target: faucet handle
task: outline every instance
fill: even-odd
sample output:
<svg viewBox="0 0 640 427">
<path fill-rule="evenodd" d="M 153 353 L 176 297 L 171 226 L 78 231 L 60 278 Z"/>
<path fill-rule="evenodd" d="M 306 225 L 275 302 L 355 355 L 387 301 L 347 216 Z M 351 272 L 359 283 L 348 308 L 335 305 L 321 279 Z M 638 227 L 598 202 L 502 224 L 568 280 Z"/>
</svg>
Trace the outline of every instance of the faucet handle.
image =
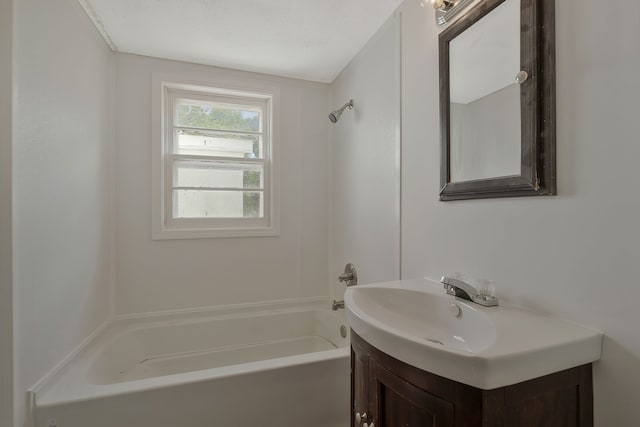
<svg viewBox="0 0 640 427">
<path fill-rule="evenodd" d="M 342 282 L 346 282 L 350 280 L 353 280 L 354 277 L 353 274 L 349 273 L 343 273 L 339 275 L 339 281 Z"/>
<path fill-rule="evenodd" d="M 483 292 L 479 292 L 475 287 L 459 279 L 451 277 L 443 276 L 441 282 L 447 294 L 473 302 L 485 306 L 495 306 L 499 305 L 498 298 L 492 295 L 489 295 Z"/>
<path fill-rule="evenodd" d="M 357 272 L 355 267 L 351 262 L 345 265 L 344 273 L 340 274 L 338 278 L 339 282 L 345 282 L 347 287 L 357 285 Z"/>
<path fill-rule="evenodd" d="M 443 286 L 444 290 L 445 289 L 447 294 L 455 296 L 456 295 L 455 288 L 453 285 L 448 284 L 444 283 Z"/>
<path fill-rule="evenodd" d="M 448 294 L 456 296 L 471 301 L 471 298 L 478 293 L 476 289 L 471 285 L 463 281 L 456 278 L 444 276 L 440 280 Z"/>
</svg>

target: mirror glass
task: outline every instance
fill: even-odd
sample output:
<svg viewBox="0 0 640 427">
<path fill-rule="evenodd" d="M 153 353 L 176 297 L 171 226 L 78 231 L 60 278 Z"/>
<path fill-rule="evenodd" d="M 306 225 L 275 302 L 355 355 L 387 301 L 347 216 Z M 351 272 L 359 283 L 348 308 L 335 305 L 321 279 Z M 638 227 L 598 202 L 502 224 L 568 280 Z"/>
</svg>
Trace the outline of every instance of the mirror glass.
<svg viewBox="0 0 640 427">
<path fill-rule="evenodd" d="M 450 126 L 450 182 L 460 182 L 510 176 L 521 175 L 521 90 L 515 79 L 520 69 L 520 16 L 520 0 L 506 0 L 449 42 Z"/>
</svg>

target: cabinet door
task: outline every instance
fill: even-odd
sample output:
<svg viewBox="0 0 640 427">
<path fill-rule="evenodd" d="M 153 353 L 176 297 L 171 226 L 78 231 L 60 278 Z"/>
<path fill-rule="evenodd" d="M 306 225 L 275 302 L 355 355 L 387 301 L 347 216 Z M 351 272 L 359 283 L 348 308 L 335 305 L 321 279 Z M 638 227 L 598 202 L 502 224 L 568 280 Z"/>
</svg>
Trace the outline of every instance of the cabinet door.
<svg viewBox="0 0 640 427">
<path fill-rule="evenodd" d="M 390 372 L 381 366 L 377 365 L 370 372 L 376 374 L 370 376 L 370 402 L 373 412 L 376 427 L 455 427 L 454 405 L 420 389 Z"/>
<path fill-rule="evenodd" d="M 361 424 L 356 424 L 355 417 L 358 412 L 361 416 L 364 414 L 369 414 L 369 375 L 370 355 L 366 351 L 356 344 L 353 344 L 351 348 L 351 394 L 352 398 L 351 407 L 351 427 L 361 427 Z"/>
</svg>

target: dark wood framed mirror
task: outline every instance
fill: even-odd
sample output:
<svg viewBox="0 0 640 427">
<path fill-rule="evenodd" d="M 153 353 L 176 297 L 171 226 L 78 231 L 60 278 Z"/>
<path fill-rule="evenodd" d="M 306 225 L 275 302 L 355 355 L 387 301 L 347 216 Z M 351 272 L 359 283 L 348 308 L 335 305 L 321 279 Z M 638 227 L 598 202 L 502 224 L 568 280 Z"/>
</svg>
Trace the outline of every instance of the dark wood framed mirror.
<svg viewBox="0 0 640 427">
<path fill-rule="evenodd" d="M 555 105 L 555 25 L 554 0 L 483 0 L 439 35 L 440 90 L 441 176 L 440 200 L 447 201 L 452 200 L 522 196 L 556 195 L 555 142 L 556 138 Z"/>
</svg>

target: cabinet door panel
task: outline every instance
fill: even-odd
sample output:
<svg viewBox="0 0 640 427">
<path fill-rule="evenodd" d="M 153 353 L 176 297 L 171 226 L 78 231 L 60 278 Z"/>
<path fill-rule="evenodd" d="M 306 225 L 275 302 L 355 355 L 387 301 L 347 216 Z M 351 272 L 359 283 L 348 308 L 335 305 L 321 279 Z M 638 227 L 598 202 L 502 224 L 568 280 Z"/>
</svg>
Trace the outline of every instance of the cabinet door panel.
<svg viewBox="0 0 640 427">
<path fill-rule="evenodd" d="M 579 427 L 577 401 L 578 395 L 577 390 L 563 390 L 559 392 L 550 392 L 541 394 L 512 406 L 505 407 L 505 421 L 506 425 L 517 425 L 520 427 L 535 427 L 539 426 L 552 427 Z"/>
<path fill-rule="evenodd" d="M 418 388 L 412 384 L 402 379 L 380 366 L 375 367 L 375 377 L 370 381 L 371 393 L 371 402 L 377 422 L 375 426 L 382 427 L 454 427 L 454 404 L 438 398 Z"/>
<path fill-rule="evenodd" d="M 351 407 L 351 426 L 357 426 L 354 419 L 356 412 L 361 414 L 370 412 L 369 403 L 368 381 L 369 375 L 369 362 L 370 358 L 369 354 L 356 345 L 351 348 L 351 394 L 352 398 Z"/>
</svg>

